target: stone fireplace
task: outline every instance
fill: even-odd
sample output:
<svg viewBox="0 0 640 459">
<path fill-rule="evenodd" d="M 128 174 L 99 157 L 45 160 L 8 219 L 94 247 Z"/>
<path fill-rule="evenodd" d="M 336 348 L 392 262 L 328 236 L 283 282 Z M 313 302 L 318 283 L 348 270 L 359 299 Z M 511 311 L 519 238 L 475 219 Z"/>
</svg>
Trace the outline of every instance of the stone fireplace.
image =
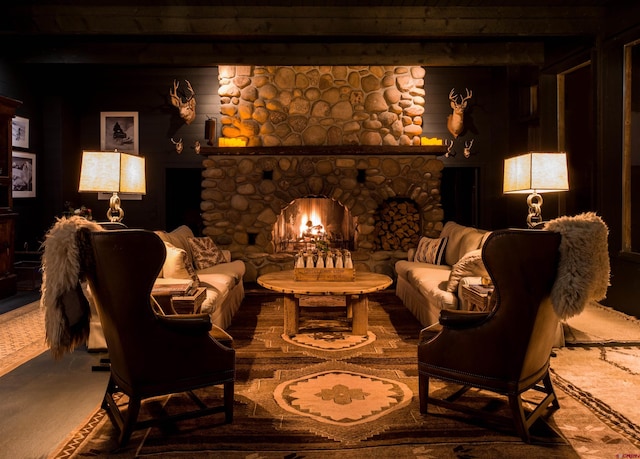
<svg viewBox="0 0 640 459">
<path fill-rule="evenodd" d="M 248 268 L 244 279 L 251 281 L 268 272 L 293 268 L 294 255 L 305 242 L 304 230 L 309 238 L 318 231 L 333 244 L 349 249 L 356 269 L 394 275 L 394 264 L 416 245 L 420 235 L 438 236 L 442 225 L 443 214 L 440 202 L 440 183 L 443 163 L 436 157 L 447 152 L 444 146 L 420 146 L 425 107 L 424 68 L 420 66 L 248 66 L 219 66 L 218 91 L 220 98 L 220 134 L 226 145 L 247 145 L 243 147 L 203 147 L 200 154 L 205 155 L 201 209 L 205 235 L 212 237 L 218 246 L 231 250 L 234 259 L 242 259 Z"/>
<path fill-rule="evenodd" d="M 283 226 L 282 215 L 289 219 L 287 209 L 298 199 L 323 198 L 332 202 L 333 221 L 324 223 L 335 231 L 339 218 L 349 217 L 345 229 L 340 228 L 341 238 L 352 236 L 352 257 L 357 270 L 383 273 L 394 277 L 394 264 L 399 259 L 406 258 L 406 246 L 382 247 L 378 233 L 381 227 L 379 220 L 391 203 L 409 203 L 408 209 L 414 209 L 410 220 L 417 221 L 421 234 L 436 237 L 441 230 L 443 215 L 440 203 L 440 183 L 443 164 L 435 154 L 426 154 L 423 147 L 390 147 L 394 154 L 385 154 L 385 147 L 344 146 L 338 147 L 302 147 L 250 148 L 203 148 L 203 185 L 201 209 L 205 235 L 211 236 L 219 247 L 231 250 L 233 259 L 242 259 L 247 267 L 245 280 L 254 281 L 261 275 L 269 272 L 293 268 L 295 250 L 284 244 L 277 225 Z"/>
</svg>

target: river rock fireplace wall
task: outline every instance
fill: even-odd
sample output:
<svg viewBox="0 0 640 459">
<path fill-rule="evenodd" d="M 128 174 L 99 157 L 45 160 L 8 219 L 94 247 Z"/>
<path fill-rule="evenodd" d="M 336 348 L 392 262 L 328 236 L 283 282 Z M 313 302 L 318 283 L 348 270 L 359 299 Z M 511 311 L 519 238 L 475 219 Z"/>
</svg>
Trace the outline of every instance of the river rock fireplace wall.
<svg viewBox="0 0 640 459">
<path fill-rule="evenodd" d="M 201 211 L 204 225 L 203 234 L 209 236 L 222 248 L 231 250 L 233 259 L 242 259 L 247 267 L 245 280 L 254 281 L 261 275 L 269 272 L 293 268 L 294 252 L 277 250 L 274 238 L 274 226 L 283 210 L 298 198 L 325 197 L 336 201 L 346 208 L 354 220 L 357 245 L 352 255 L 356 270 L 379 272 L 394 276 L 393 266 L 398 259 L 406 258 L 406 249 L 400 248 L 381 250 L 377 241 L 377 219 L 381 209 L 391 200 L 399 198 L 412 202 L 418 211 L 422 235 L 437 237 L 442 227 L 443 212 L 440 203 L 440 185 L 443 163 L 434 155 L 418 154 L 419 146 L 413 154 L 382 154 L 352 153 L 359 147 L 353 146 L 348 154 L 341 154 L 338 147 L 329 147 L 322 151 L 310 147 L 280 148 L 245 148 L 239 149 L 209 148 L 205 150 Z"/>
</svg>

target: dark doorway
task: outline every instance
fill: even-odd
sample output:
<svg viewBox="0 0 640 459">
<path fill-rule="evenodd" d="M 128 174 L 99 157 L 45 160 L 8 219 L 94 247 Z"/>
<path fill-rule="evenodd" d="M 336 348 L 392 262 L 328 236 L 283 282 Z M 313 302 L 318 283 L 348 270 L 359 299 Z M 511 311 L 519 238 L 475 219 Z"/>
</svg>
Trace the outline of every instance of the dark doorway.
<svg viewBox="0 0 640 459">
<path fill-rule="evenodd" d="M 200 211 L 202 184 L 202 168 L 168 168 L 166 171 L 166 229 L 170 231 L 182 225 L 188 225 L 196 236 L 201 235 L 202 227 L 202 221 Z"/>
<path fill-rule="evenodd" d="M 441 202 L 444 214 L 444 222 L 452 221 L 467 226 L 478 227 L 478 168 L 472 167 L 445 167 L 442 172 L 441 191 Z"/>
<path fill-rule="evenodd" d="M 567 153 L 569 172 L 569 192 L 565 193 L 566 203 L 565 214 L 574 215 L 594 209 L 595 197 L 594 177 L 596 153 L 595 131 L 592 98 L 588 95 L 592 94 L 591 74 L 592 68 L 588 65 L 566 74 L 564 78 L 565 133 L 565 149 Z"/>
</svg>

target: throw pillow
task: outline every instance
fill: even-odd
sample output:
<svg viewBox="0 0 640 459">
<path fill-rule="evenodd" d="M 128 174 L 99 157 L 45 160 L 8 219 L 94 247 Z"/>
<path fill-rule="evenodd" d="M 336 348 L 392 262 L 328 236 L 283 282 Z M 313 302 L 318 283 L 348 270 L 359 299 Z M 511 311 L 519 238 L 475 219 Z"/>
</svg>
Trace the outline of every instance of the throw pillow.
<svg viewBox="0 0 640 459">
<path fill-rule="evenodd" d="M 222 251 L 217 247 L 211 238 L 207 237 L 193 237 L 188 239 L 189 244 L 191 249 L 196 269 L 203 269 L 222 263 L 228 262 Z"/>
<path fill-rule="evenodd" d="M 441 238 L 433 239 L 435 238 L 422 237 L 418 244 L 414 258 L 415 262 L 420 262 L 434 264 L 438 265 L 442 264 L 448 238 Z"/>
<path fill-rule="evenodd" d="M 453 266 L 450 275 L 447 286 L 447 292 L 455 292 L 457 291 L 460 280 L 465 277 L 476 277 L 489 276 L 482 260 L 481 253 L 482 249 L 477 249 L 468 252 Z"/>
<path fill-rule="evenodd" d="M 166 278 L 185 279 L 190 279 L 197 283 L 198 278 L 192 265 L 189 261 L 186 251 L 173 245 L 173 244 L 165 241 L 166 255 L 162 270 L 162 277 Z"/>
</svg>

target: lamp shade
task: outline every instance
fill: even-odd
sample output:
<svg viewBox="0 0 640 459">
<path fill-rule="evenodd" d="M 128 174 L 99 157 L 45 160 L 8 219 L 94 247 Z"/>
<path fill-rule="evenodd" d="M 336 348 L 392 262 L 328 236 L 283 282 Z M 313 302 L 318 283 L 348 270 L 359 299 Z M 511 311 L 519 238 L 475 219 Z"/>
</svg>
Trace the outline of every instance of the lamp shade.
<svg viewBox="0 0 640 459">
<path fill-rule="evenodd" d="M 139 156 L 117 152 L 109 152 L 83 151 L 79 188 L 79 192 L 116 192 L 146 194 L 145 166 L 145 159 Z"/>
<path fill-rule="evenodd" d="M 569 191 L 566 153 L 532 152 L 504 160 L 504 176 L 503 193 L 536 193 Z"/>
</svg>

